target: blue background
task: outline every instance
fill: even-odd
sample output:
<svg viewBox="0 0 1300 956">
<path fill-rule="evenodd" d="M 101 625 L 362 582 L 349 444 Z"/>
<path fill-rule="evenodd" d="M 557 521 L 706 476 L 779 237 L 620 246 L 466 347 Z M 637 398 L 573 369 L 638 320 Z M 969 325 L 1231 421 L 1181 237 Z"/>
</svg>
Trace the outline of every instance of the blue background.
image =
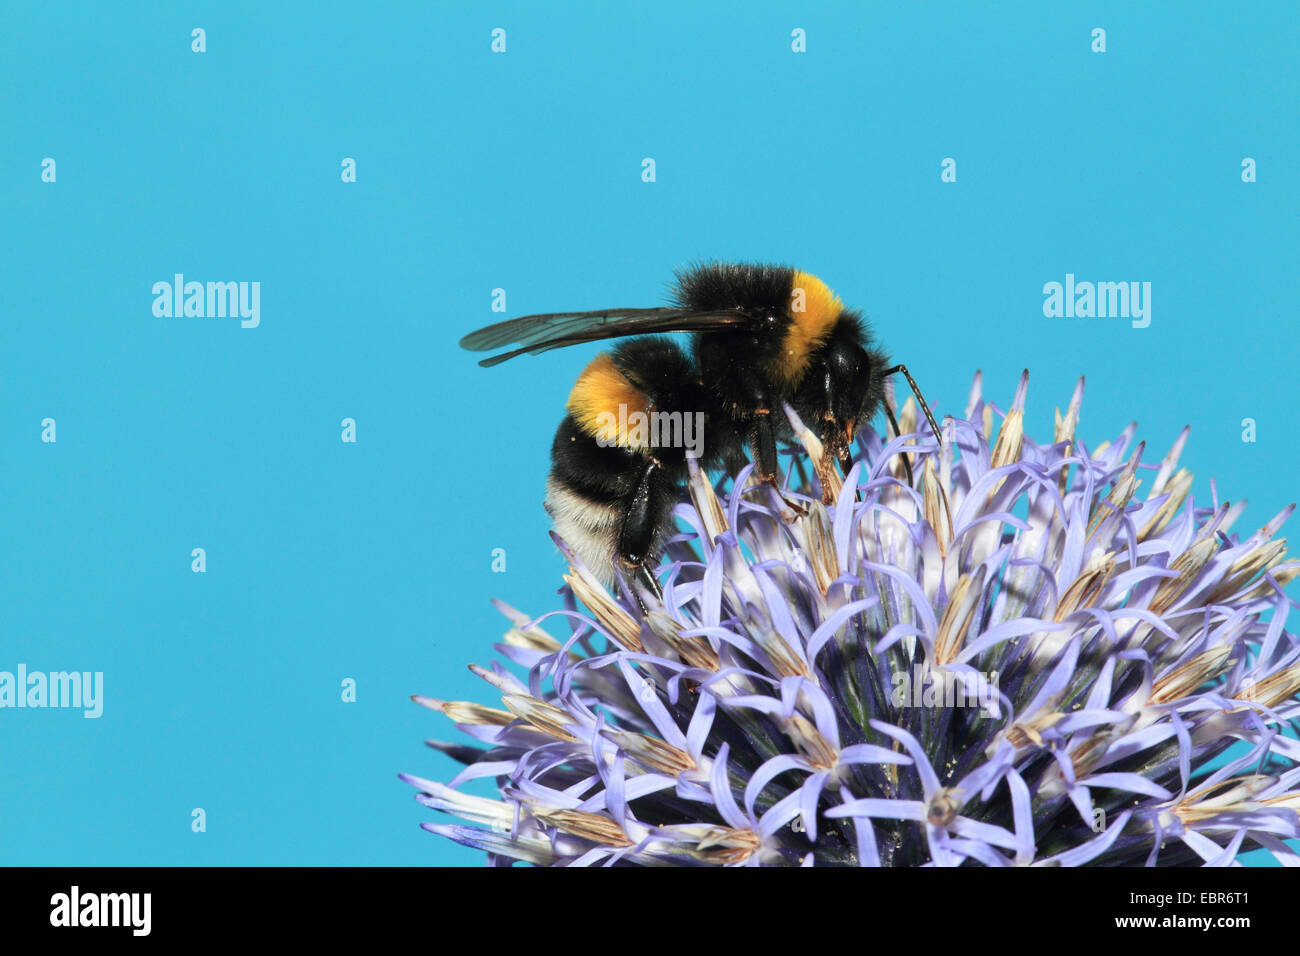
<svg viewBox="0 0 1300 956">
<path fill-rule="evenodd" d="M 489 661 L 504 624 L 487 602 L 497 595 L 534 614 L 552 608 L 561 569 L 541 506 L 549 443 L 571 382 L 594 346 L 481 370 L 455 341 L 492 320 L 491 289 L 506 288 L 508 313 L 660 303 L 673 269 L 696 257 L 784 261 L 816 273 L 869 315 L 894 356 L 908 362 L 938 412 L 962 409 L 976 367 L 992 400 L 1007 406 L 1021 368 L 1031 369 L 1027 429 L 1043 441 L 1079 374 L 1089 377 L 1079 435 L 1093 446 L 1137 419 L 1154 463 L 1187 423 L 1195 494 L 1252 502 L 1237 530 L 1248 533 L 1295 497 L 1294 324 L 1298 18 L 1294 4 L 998 4 L 987 10 L 928 3 L 539 5 L 74 4 L 8 4 L 0 37 L 0 213 L 6 250 L 0 258 L 0 669 L 104 671 L 105 714 L 95 721 L 75 711 L 0 710 L 0 862 L 23 864 L 478 864 L 482 857 L 417 829 L 428 818 L 397 771 L 447 780 L 455 767 L 421 740 L 454 735 L 448 720 L 411 704 L 409 693 L 494 701 L 464 664 Z M 178 272 L 190 279 L 261 281 L 261 327 L 241 330 L 236 319 L 155 318 L 151 285 Z M 1042 285 L 1065 277 L 1152 282 L 1152 322 L 1044 318 Z M 489 52 L 492 27 L 508 30 L 505 55 Z M 193 547 L 207 549 L 207 574 L 190 572 Z M 357 159 L 358 182 L 340 182 L 342 158 Z M 792 28 L 807 30 L 807 54 L 790 52 Z M 342 418 L 357 420 L 357 444 L 340 442 Z M 1090 52 L 1092 28 L 1107 29 L 1107 53 Z M 207 30 L 207 53 L 191 53 L 191 28 Z M 940 183 L 943 158 L 957 159 L 957 183 Z M 57 444 L 39 440 L 44 417 L 57 419 Z M 1240 181 L 1245 156 L 1258 161 L 1258 183 Z M 657 183 L 641 182 L 642 157 L 657 160 Z M 490 572 L 494 547 L 507 549 L 507 573 Z M 344 677 L 357 679 L 357 703 L 340 702 Z M 42 158 L 57 160 L 57 183 L 40 181 Z M 192 808 L 206 809 L 207 833 L 191 833 Z M 1258 442 L 1242 443 L 1244 417 L 1258 421 Z"/>
</svg>

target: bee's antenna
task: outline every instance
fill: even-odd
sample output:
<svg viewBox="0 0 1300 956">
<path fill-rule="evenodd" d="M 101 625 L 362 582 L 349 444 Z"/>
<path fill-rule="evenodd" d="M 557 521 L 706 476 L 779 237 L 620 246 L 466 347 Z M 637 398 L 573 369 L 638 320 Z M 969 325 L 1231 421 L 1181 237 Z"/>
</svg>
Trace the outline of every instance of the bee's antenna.
<svg viewBox="0 0 1300 956">
<path fill-rule="evenodd" d="M 942 444 L 941 432 L 918 386 L 905 365 L 899 364 L 885 371 L 886 376 L 900 371 L 905 377 L 920 405 L 938 443 Z M 893 425 L 897 433 L 897 424 Z M 892 423 L 893 419 L 891 413 L 890 418 Z"/>
</svg>

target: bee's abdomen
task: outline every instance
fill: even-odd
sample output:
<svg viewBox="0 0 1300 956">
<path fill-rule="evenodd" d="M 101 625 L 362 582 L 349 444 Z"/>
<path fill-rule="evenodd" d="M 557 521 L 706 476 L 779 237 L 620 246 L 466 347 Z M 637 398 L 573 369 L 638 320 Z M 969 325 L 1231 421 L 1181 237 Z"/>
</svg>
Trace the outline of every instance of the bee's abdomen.
<svg viewBox="0 0 1300 956">
<path fill-rule="evenodd" d="M 720 449 L 706 448 L 704 430 L 709 400 L 698 384 L 690 357 L 671 340 L 641 336 L 620 343 L 609 353 L 598 355 L 582 372 L 569 396 L 568 414 L 558 428 L 552 450 L 552 467 L 547 487 L 546 506 L 553 519 L 555 531 L 604 582 L 613 584 L 619 560 L 625 572 L 654 563 L 671 528 L 671 511 L 676 488 L 687 471 L 686 458 L 714 454 Z"/>
<path fill-rule="evenodd" d="M 552 519 L 555 531 L 599 578 L 608 584 L 615 580 L 614 568 L 624 524 L 637 481 L 647 459 L 642 455 L 625 447 L 601 444 L 569 415 L 560 424 L 553 443 L 551 471 L 547 483 L 545 506 Z"/>
<path fill-rule="evenodd" d="M 583 370 L 570 393 L 568 410 L 576 426 L 585 433 L 606 443 L 623 445 L 641 452 L 648 446 L 618 426 L 620 421 L 627 422 L 629 415 L 646 414 L 650 401 L 649 396 L 632 381 L 609 353 L 601 353 Z"/>
</svg>

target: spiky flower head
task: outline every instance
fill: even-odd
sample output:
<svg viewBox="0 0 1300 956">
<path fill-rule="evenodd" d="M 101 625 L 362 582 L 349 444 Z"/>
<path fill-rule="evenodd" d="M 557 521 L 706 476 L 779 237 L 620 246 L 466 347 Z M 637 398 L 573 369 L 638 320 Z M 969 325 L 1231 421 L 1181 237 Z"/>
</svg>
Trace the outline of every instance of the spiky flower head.
<svg viewBox="0 0 1300 956">
<path fill-rule="evenodd" d="M 1300 645 L 1284 628 L 1290 604 L 1283 589 L 1300 571 L 1274 536 L 1292 507 L 1243 540 L 1229 531 L 1242 505 L 1195 504 L 1189 472 L 1177 466 L 1186 430 L 1158 466 L 1145 464 L 1133 429 L 1092 450 L 1075 438 L 1083 381 L 1048 444 L 1036 444 L 1022 432 L 1026 377 L 1005 415 L 982 399 L 978 375 L 964 419 L 946 418 L 942 443 L 904 406 L 902 437 L 888 442 L 864 428 L 854 466 L 840 488 L 833 472 L 786 487 L 786 498 L 805 501 L 802 515 L 741 473 L 725 495 L 697 472 L 675 514 L 688 529 L 669 545 L 663 597 L 610 594 L 570 552 L 564 608 L 536 619 L 500 604 L 512 625 L 499 649 L 522 677 L 501 666 L 471 668 L 501 693 L 504 708 L 415 698 L 450 717 L 477 745 L 432 744 L 467 765 L 448 785 L 404 775 L 424 804 L 469 822 L 424 828 L 486 852 L 494 865 L 521 860 L 540 865 L 1132 865 L 1232 864 L 1244 850 L 1263 848 L 1287 865 L 1300 860 L 1285 841 L 1300 836 L 1300 750 L 1292 724 L 1300 713 Z M 481 776 L 497 778 L 497 799 L 472 796 L 456 788 Z M 818 461 L 817 442 L 787 409 L 810 457 Z M 792 448 L 791 472 L 805 473 L 803 452 Z M 902 454 L 909 455 L 915 486 L 906 483 Z"/>
</svg>

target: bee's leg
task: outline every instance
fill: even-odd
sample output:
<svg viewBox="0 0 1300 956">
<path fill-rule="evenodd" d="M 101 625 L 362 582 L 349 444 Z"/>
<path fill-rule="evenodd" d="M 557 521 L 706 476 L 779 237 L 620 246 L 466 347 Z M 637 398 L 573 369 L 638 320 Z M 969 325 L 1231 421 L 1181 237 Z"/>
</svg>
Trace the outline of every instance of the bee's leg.
<svg viewBox="0 0 1300 956">
<path fill-rule="evenodd" d="M 851 452 L 847 446 L 840 453 L 838 459 L 838 464 L 841 475 L 846 479 L 853 466 L 853 461 Z M 854 501 L 858 502 L 862 501 L 862 495 L 860 487 L 854 487 Z"/>
<path fill-rule="evenodd" d="M 756 414 L 751 427 L 750 444 L 759 479 L 776 484 L 779 466 L 776 450 L 775 433 L 771 420 L 770 409 L 760 408 Z"/>
<path fill-rule="evenodd" d="M 823 486 L 823 504 L 832 504 L 833 496 L 824 471 L 835 467 L 832 462 L 837 463 L 840 477 L 846 477 L 853 466 L 853 458 L 851 448 L 856 425 L 855 419 L 842 423 L 836 416 L 836 395 L 833 376 L 824 360 L 810 373 L 818 376 L 822 382 L 824 406 L 818 437 L 822 440 L 824 447 L 823 461 L 816 467 Z M 860 489 L 854 488 L 854 501 L 861 501 Z"/>
<path fill-rule="evenodd" d="M 639 582 L 643 585 L 650 594 L 662 604 L 663 600 L 663 591 L 656 577 L 649 567 L 644 564 L 639 568 L 638 578 Z M 638 602 L 641 604 L 643 611 L 649 612 L 649 610 L 640 599 L 640 595 L 638 593 Z"/>
<path fill-rule="evenodd" d="M 750 446 L 759 480 L 771 486 L 778 498 L 795 513 L 792 517 L 806 514 L 806 509 L 783 495 L 778 481 L 779 463 L 776 450 L 775 431 L 769 408 L 759 407 L 750 429 Z"/>
<path fill-rule="evenodd" d="M 665 516 L 668 486 L 667 477 L 658 461 L 650 457 L 641 469 L 632 492 L 626 500 L 626 510 L 618 540 L 618 559 L 629 581 L 638 580 L 658 598 L 662 599 L 662 592 L 654 575 L 646 563 L 655 557 L 650 553 Z M 643 611 L 648 613 L 648 609 L 633 590 Z"/>
<path fill-rule="evenodd" d="M 771 487 L 777 498 L 789 510 L 783 517 L 785 521 L 791 521 L 798 516 L 806 513 L 806 509 L 782 495 L 779 481 L 779 462 L 776 446 L 776 428 L 773 423 L 773 408 L 780 408 L 774 398 L 767 394 L 765 388 L 751 378 L 747 383 L 749 391 L 747 398 L 748 407 L 753 409 L 752 417 L 748 418 L 747 441 L 756 470 L 757 479 Z"/>
<path fill-rule="evenodd" d="M 663 598 L 660 586 L 645 564 L 635 568 L 624 568 L 625 574 L 621 579 L 620 593 L 625 593 L 633 598 L 643 618 L 648 616 L 654 608 L 646 601 L 657 600 L 662 607 Z"/>
</svg>

